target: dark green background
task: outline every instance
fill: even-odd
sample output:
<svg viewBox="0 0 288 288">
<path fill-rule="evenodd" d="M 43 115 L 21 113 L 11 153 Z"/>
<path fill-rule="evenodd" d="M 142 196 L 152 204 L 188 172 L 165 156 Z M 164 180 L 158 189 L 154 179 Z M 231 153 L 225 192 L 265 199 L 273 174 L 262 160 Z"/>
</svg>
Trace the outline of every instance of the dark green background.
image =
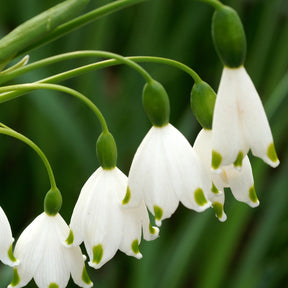
<svg viewBox="0 0 288 288">
<path fill-rule="evenodd" d="M 163 288 L 181 287 L 204 288 L 249 288 L 288 287 L 288 156 L 287 152 L 288 100 L 288 2 L 284 0 L 236 0 L 224 2 L 237 10 L 243 22 L 247 37 L 248 50 L 245 66 L 262 98 L 270 123 L 281 164 L 277 169 L 270 168 L 260 160 L 251 157 L 256 189 L 260 202 L 260 207 L 253 209 L 235 200 L 227 189 L 225 208 L 228 218 L 225 223 L 221 223 L 214 217 L 212 209 L 200 214 L 180 206 L 171 219 L 164 221 L 159 239 L 150 243 L 143 241 L 139 247 L 144 257 L 140 261 L 118 252 L 114 258 L 99 270 L 87 268 L 95 287 Z M 188 0 L 151 0 L 128 8 L 94 22 L 52 43 L 31 52 L 30 62 L 61 53 L 83 49 L 101 49 L 125 55 L 144 55 L 168 57 L 183 62 L 191 67 L 217 91 L 222 67 L 212 44 L 210 29 L 213 9 L 205 4 Z M 10 102 L 0 104 L 0 121 L 12 127 L 35 141 L 45 152 L 54 170 L 57 183 L 63 195 L 63 205 L 61 214 L 68 223 L 81 187 L 98 165 L 95 148 L 96 140 L 100 132 L 100 127 L 93 113 L 77 100 L 57 92 L 37 91 Z M 63 83 L 83 93 L 99 106 L 107 120 L 118 146 L 118 167 L 127 175 L 134 153 L 150 126 L 141 105 L 141 96 L 144 80 L 130 68 L 120 66 L 90 73 Z M 32 220 L 43 211 L 43 197 L 50 187 L 43 164 L 32 150 L 16 140 L 1 135 L 0 146 L 0 157 L 1 185 L 0 204 L 9 218 L 15 239 Z M 153 76 L 165 86 L 170 97 L 171 107 L 171 122 L 193 143 L 200 128 L 190 109 L 189 96 L 193 83 L 191 78 L 179 70 L 158 64 L 142 64 Z M 22 22 L 59 2 L 50 0 L 0 0 L 0 38 Z M 32 72 L 13 81 L 17 83 L 33 81 L 96 60 L 90 59 L 65 62 Z M 0 288 L 7 286 L 12 276 L 12 269 L 0 263 Z M 87 11 L 110 2 L 91 0 Z M 33 281 L 26 287 L 35 287 Z M 70 280 L 70 287 L 76 287 Z"/>
</svg>

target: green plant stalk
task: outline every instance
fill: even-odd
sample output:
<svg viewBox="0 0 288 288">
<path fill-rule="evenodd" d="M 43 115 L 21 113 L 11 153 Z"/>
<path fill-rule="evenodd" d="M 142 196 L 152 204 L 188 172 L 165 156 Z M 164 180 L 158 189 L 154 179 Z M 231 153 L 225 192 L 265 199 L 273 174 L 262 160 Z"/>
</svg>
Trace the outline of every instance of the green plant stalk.
<svg viewBox="0 0 288 288">
<path fill-rule="evenodd" d="M 288 90 L 288 71 L 279 82 L 267 101 L 267 103 L 265 106 L 266 113 L 268 118 L 272 118 L 272 116 L 276 114 L 276 112 L 281 106 L 285 100 L 287 96 Z"/>
<path fill-rule="evenodd" d="M 103 6 L 85 14 L 74 19 L 60 26 L 55 29 L 50 33 L 42 38 L 37 42 L 20 51 L 17 56 L 24 54 L 31 50 L 48 43 L 57 39 L 72 31 L 81 27 L 95 20 L 127 7 L 134 4 L 142 2 L 147 0 L 118 0 Z"/>
<path fill-rule="evenodd" d="M 23 92 L 28 93 L 26 92 L 30 92 L 34 90 L 44 89 L 60 91 L 71 95 L 79 99 L 89 107 L 94 113 L 98 119 L 101 125 L 103 133 L 109 133 L 108 127 L 105 119 L 101 112 L 95 104 L 89 99 L 79 92 L 70 88 L 63 86 L 55 84 L 43 83 L 33 83 L 29 84 L 25 84 L 13 85 L 2 87 L 0 87 L 0 93 L 4 93 L 0 95 L 0 103 L 12 100 L 19 96 L 17 93 L 13 94 L 14 91 L 19 90 L 15 92 L 20 92 L 20 90 L 23 96 Z M 6 92 L 10 92 L 8 91 L 13 91 L 12 93 L 6 93 Z M 18 96 L 15 97 L 15 94 Z"/>
<path fill-rule="evenodd" d="M 0 83 L 2 83 L 3 79 L 10 80 L 27 72 L 44 66 L 58 62 L 64 60 L 71 59 L 79 57 L 98 57 L 111 58 L 117 60 L 122 64 L 126 64 L 135 70 L 143 76 L 147 83 L 150 83 L 153 79 L 147 71 L 138 64 L 130 59 L 114 53 L 110 52 L 93 50 L 92 51 L 86 50 L 88 51 L 79 51 L 67 53 L 44 59 L 12 71 L 11 72 L 3 71 L 0 75 Z M 11 77 L 12 74 L 12 79 Z"/>
<path fill-rule="evenodd" d="M 64 23 L 72 18 L 80 12 L 87 4 L 90 0 L 67 0 L 49 9 L 30 19 L 17 27 L 7 35 L 0 40 L 0 63 L 6 63 L 8 59 L 13 59 L 17 53 L 36 41 L 44 35 L 49 33 L 55 29 L 58 26 Z"/>
<path fill-rule="evenodd" d="M 51 187 L 51 190 L 58 190 L 52 168 L 47 158 L 41 149 L 32 141 L 28 138 L 5 125 L 1 123 L 0 124 L 0 133 L 6 135 L 10 136 L 19 140 L 25 143 L 29 146 L 38 154 L 46 168 L 48 175 Z"/>
<path fill-rule="evenodd" d="M 121 64 L 126 64 L 137 70 L 137 71 L 143 75 L 147 82 L 152 79 L 150 75 L 140 66 L 133 62 L 147 62 L 158 63 L 167 65 L 172 66 L 179 69 L 183 71 L 192 77 L 195 83 L 200 83 L 202 80 L 198 74 L 192 69 L 186 65 L 178 61 L 161 57 L 142 56 L 124 57 L 116 54 L 103 51 L 91 51 L 79 51 L 67 53 L 47 58 L 27 65 L 12 71 L 2 71 L 0 74 L 0 84 L 1 84 L 20 76 L 33 70 L 62 61 L 67 60 L 83 57 L 89 57 L 93 56 L 100 57 L 115 58 L 87 65 L 64 72 L 38 81 L 42 83 L 45 82 L 53 83 L 63 81 L 80 75 L 87 72 L 105 68 L 108 67 Z"/>
</svg>

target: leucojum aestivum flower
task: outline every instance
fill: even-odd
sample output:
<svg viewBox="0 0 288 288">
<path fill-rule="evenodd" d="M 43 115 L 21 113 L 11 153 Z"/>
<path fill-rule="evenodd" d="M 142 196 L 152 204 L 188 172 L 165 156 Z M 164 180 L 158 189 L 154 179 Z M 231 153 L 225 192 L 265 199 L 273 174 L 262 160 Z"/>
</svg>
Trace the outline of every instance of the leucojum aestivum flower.
<svg viewBox="0 0 288 288">
<path fill-rule="evenodd" d="M 224 66 L 217 94 L 194 70 L 180 62 L 160 57 L 126 57 L 110 52 L 93 50 L 70 52 L 28 64 L 29 56 L 25 57 L 13 66 L 5 69 L 11 60 L 23 52 L 69 32 L 71 27 L 76 28 L 108 12 L 112 12 L 142 0 L 119 0 L 112 4 L 83 15 L 77 21 L 73 21 L 76 14 L 88 4 L 88 0 L 67 0 L 27 21 L 0 40 L 0 83 L 4 83 L 25 73 L 61 61 L 83 57 L 101 57 L 108 60 L 93 63 L 93 70 L 115 65 L 125 64 L 141 75 L 145 81 L 142 97 L 143 108 L 152 125 L 136 151 L 126 176 L 117 166 L 117 145 L 99 108 L 79 91 L 55 83 L 91 70 L 92 65 L 84 66 L 29 83 L 0 86 L 0 102 L 10 101 L 31 91 L 43 89 L 59 91 L 79 99 L 92 111 L 100 123 L 102 131 L 98 137 L 96 148 L 99 165 L 83 186 L 73 210 L 69 226 L 61 216 L 62 196 L 57 186 L 51 166 L 42 150 L 30 139 L 1 123 L 0 133 L 17 139 L 27 144 L 37 153 L 46 168 L 51 186 L 44 199 L 44 211 L 33 220 L 18 237 L 14 248 L 11 228 L 3 207 L 0 207 L 0 260 L 6 265 L 13 267 L 14 273 L 9 288 L 25 287 L 33 278 L 38 288 L 63 288 L 67 286 L 70 278 L 80 287 L 93 287 L 84 263 L 87 257 L 83 255 L 80 245 L 84 243 L 89 265 L 97 270 L 114 257 L 118 250 L 141 260 L 140 244 L 142 237 L 149 242 L 157 238 L 162 221 L 171 217 L 181 202 L 189 210 L 202 212 L 212 207 L 218 219 L 223 222 L 228 218 L 224 211 L 225 195 L 224 189 L 229 188 L 236 199 L 253 207 L 260 205 L 256 193 L 251 164 L 248 155 L 248 150 L 274 168 L 279 165 L 271 131 L 262 103 L 252 81 L 244 68 L 246 49 L 245 33 L 240 19 L 236 11 L 216 0 L 203 0 L 215 8 L 212 23 L 212 37 L 217 52 Z M 192 111 L 202 128 L 192 145 L 178 129 L 170 123 L 170 104 L 168 95 L 163 85 L 152 77 L 137 61 L 171 65 L 188 73 L 195 81 L 190 98 Z"/>
</svg>

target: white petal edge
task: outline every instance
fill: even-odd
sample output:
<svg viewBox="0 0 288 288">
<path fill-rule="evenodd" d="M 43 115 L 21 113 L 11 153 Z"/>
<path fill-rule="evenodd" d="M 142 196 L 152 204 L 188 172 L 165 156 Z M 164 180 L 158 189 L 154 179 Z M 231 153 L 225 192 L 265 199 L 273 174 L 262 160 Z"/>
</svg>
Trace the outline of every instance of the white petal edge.
<svg viewBox="0 0 288 288">
<path fill-rule="evenodd" d="M 243 164 L 241 172 L 237 170 L 232 166 L 225 168 L 227 176 L 232 193 L 237 200 L 245 203 L 254 208 L 255 207 L 259 206 L 259 201 L 257 197 L 255 192 L 253 175 L 251 165 L 248 156 L 245 156 L 243 160 Z"/>
<path fill-rule="evenodd" d="M 238 86 L 237 78 L 235 76 L 235 69 L 224 67 L 216 99 L 213 117 L 212 132 L 213 130 L 212 139 L 212 151 L 213 151 L 221 155 L 221 160 L 220 167 L 234 163 L 240 151 L 242 151 L 245 156 L 248 148 L 243 144 L 243 132 L 239 120 L 237 100 Z M 219 168 L 213 161 L 212 164 L 212 169 L 217 172 Z"/>
<path fill-rule="evenodd" d="M 12 237 L 12 233 L 8 218 L 3 210 L 0 205 L 0 236 L 1 234 L 0 241 L 0 259 L 4 264 L 14 267 L 12 266 L 16 266 L 20 263 L 19 262 L 18 260 L 12 261 L 15 259 L 11 259 L 11 256 L 9 256 L 9 251 L 11 248 L 13 241 L 14 243 L 14 238 Z"/>
<path fill-rule="evenodd" d="M 239 83 L 243 83 L 239 87 L 239 100 L 238 98 L 240 115 L 244 134 L 247 142 L 252 151 L 253 155 L 260 158 L 268 164 L 273 167 L 279 166 L 279 160 L 275 158 L 273 162 L 269 156 L 269 148 L 272 143 L 273 146 L 273 139 L 270 127 L 263 105 L 254 85 L 252 81 L 244 67 L 240 67 L 242 68 L 237 69 Z"/>
</svg>

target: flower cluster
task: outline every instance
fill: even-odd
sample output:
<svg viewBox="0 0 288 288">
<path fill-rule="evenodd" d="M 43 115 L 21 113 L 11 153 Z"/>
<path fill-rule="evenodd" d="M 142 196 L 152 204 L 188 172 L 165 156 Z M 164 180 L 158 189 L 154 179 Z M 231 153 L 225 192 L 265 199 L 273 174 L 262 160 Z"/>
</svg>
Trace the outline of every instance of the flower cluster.
<svg viewBox="0 0 288 288">
<path fill-rule="evenodd" d="M 251 165 L 247 154 L 251 148 L 253 155 L 261 158 L 272 167 L 278 166 L 279 162 L 275 149 L 272 135 L 264 109 L 259 96 L 243 65 L 246 48 L 245 35 L 240 21 L 235 11 L 217 2 L 218 7 L 213 17 L 212 27 L 214 44 L 224 66 L 217 96 L 210 86 L 197 77 L 191 93 L 191 107 L 202 128 L 193 145 L 170 122 L 170 109 L 169 98 L 163 86 L 145 73 L 147 82 L 143 90 L 143 106 L 152 126 L 137 149 L 127 176 L 117 168 L 117 146 L 101 113 L 85 96 L 71 89 L 60 89 L 79 98 L 92 107 L 102 126 L 102 132 L 97 141 L 97 154 L 100 165 L 83 186 L 71 217 L 69 227 L 59 213 L 62 203 L 62 196 L 56 185 L 50 164 L 37 146 L 22 135 L 1 124 L 0 133 L 15 137 L 31 146 L 40 156 L 46 166 L 50 178 L 51 188 L 46 195 L 44 202 L 44 212 L 34 219 L 19 237 L 13 253 L 13 239 L 10 225 L 4 212 L 0 206 L 0 261 L 14 268 L 14 276 L 8 288 L 21 288 L 33 279 L 39 288 L 63 288 L 67 286 L 70 276 L 78 286 L 87 288 L 93 285 L 86 270 L 85 264 L 86 256 L 82 255 L 80 246 L 83 242 L 89 258 L 88 265 L 96 269 L 100 268 L 114 256 L 118 250 L 138 259 L 143 258 L 139 247 L 142 237 L 148 241 L 156 239 L 163 220 L 171 217 L 181 202 L 185 207 L 200 213 L 212 206 L 219 221 L 224 221 L 228 218 L 224 211 L 225 193 L 224 189 L 229 188 L 236 199 L 253 207 L 260 205 L 256 193 Z M 156 226 L 151 226 L 149 212 L 154 216 Z M 46 84 L 47 89 L 57 86 Z M 119 56 L 116 60 L 124 60 Z"/>
<path fill-rule="evenodd" d="M 89 258 L 88 265 L 97 269 L 101 267 L 114 256 L 118 250 L 138 259 L 142 258 L 139 247 L 142 237 L 148 241 L 156 239 L 159 234 L 159 228 L 151 226 L 148 210 L 154 215 L 157 227 L 174 213 L 180 202 L 186 207 L 197 212 L 202 212 L 212 206 L 219 221 L 225 221 L 227 217 L 224 211 L 225 194 L 224 188 L 229 187 L 236 199 L 254 207 L 260 205 L 256 195 L 251 165 L 247 154 L 250 147 L 255 156 L 260 157 L 274 168 L 280 163 L 275 150 L 269 125 L 263 106 L 254 86 L 243 66 L 235 68 L 224 67 L 217 97 L 209 85 L 203 81 L 195 84 L 191 93 L 191 101 L 192 109 L 203 128 L 198 135 L 193 146 L 188 141 L 169 121 L 170 106 L 168 96 L 163 86 L 155 81 L 146 84 L 143 91 L 143 106 L 153 125 L 138 148 L 131 165 L 128 177 L 117 168 L 117 150 L 113 136 L 106 130 L 99 137 L 97 143 L 97 154 L 101 166 L 92 174 L 83 187 L 74 209 L 69 228 L 59 213 L 63 198 L 57 188 L 50 190 L 45 197 L 45 211 L 34 220 L 19 237 L 13 254 L 12 244 L 13 240 L 10 225 L 4 212 L 0 206 L 0 233 L 5 236 L 0 238 L 0 261 L 14 267 L 14 275 L 9 288 L 24 287 L 33 277 L 36 284 L 41 288 L 65 288 L 71 276 L 77 285 L 87 288 L 93 285 L 86 271 L 85 258 L 79 246 L 83 241 Z"/>
</svg>

